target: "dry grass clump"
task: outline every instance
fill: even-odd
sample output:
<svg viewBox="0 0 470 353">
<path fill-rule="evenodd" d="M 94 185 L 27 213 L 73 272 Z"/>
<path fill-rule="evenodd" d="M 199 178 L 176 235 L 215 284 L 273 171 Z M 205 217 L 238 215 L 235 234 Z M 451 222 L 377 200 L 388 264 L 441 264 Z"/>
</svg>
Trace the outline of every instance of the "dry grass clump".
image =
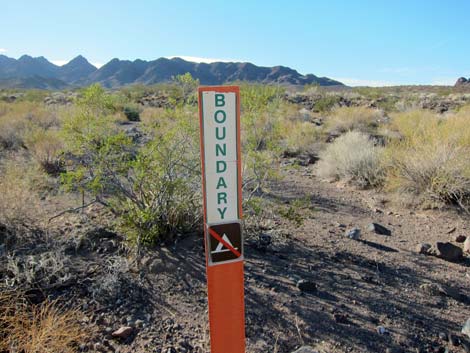
<svg viewBox="0 0 470 353">
<path fill-rule="evenodd" d="M 456 114 L 445 117 L 424 111 L 415 111 L 398 114 L 393 117 L 392 125 L 402 137 L 390 142 L 386 153 L 389 165 L 387 184 L 391 189 L 419 196 L 421 202 L 427 206 L 439 206 L 446 203 L 456 203 L 463 207 L 467 207 L 470 199 L 470 113 L 465 109 Z"/>
<path fill-rule="evenodd" d="M 42 169 L 42 170 L 51 175 L 58 175 L 63 169 L 64 162 L 61 156 L 64 147 L 64 143 L 58 131 L 54 130 L 47 130 L 37 127 L 39 128 L 31 129 L 24 137 L 24 144 L 35 160 Z"/>
<path fill-rule="evenodd" d="M 42 174 L 38 172 L 37 168 L 24 158 L 16 157 L 17 158 L 6 160 L 0 167 L 0 220 L 7 226 L 12 229 L 18 229 L 34 227 L 39 227 L 45 216 L 38 191 L 45 186 L 47 182 Z"/>
<path fill-rule="evenodd" d="M 334 110 L 326 122 L 326 126 L 328 130 L 342 133 L 347 131 L 356 130 L 368 133 L 373 132 L 378 126 L 382 118 L 382 114 L 381 110 L 362 107 L 342 107 Z"/>
<path fill-rule="evenodd" d="M 357 131 L 350 131 L 338 138 L 323 151 L 320 156 L 321 160 L 318 163 L 318 175 L 322 177 L 346 180 L 360 187 L 378 186 L 382 183 L 384 172 L 381 160 L 383 151 L 383 148 L 375 145 L 368 135 Z"/>
<path fill-rule="evenodd" d="M 300 153 L 311 151 L 320 139 L 321 132 L 319 127 L 311 122 L 312 118 L 310 114 L 295 109 L 290 105 L 286 105 L 282 109 L 282 114 L 279 120 L 279 129 L 281 137 L 281 143 L 283 150 L 289 154 L 302 154 Z"/>
<path fill-rule="evenodd" d="M 0 149 L 10 150 L 14 150 L 24 146 L 24 137 L 31 129 L 36 128 L 49 129 L 60 124 L 60 117 L 64 108 L 57 108 L 47 107 L 41 104 L 30 102 L 18 102 L 16 103 L 0 103 Z"/>
<path fill-rule="evenodd" d="M 0 292 L 0 352 L 48 353 L 72 353 L 78 351 L 78 345 L 86 340 L 87 334 L 80 324 L 83 314 L 78 310 L 65 308 L 56 301 L 46 301 L 38 305 L 33 305 L 29 303 L 18 294 L 5 293 Z"/>
</svg>

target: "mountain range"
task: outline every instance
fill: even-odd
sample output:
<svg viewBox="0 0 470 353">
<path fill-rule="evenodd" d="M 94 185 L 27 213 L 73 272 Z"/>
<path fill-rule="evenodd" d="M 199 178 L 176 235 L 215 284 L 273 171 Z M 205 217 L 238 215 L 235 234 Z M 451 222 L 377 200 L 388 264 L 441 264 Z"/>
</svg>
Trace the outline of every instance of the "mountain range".
<svg viewBox="0 0 470 353">
<path fill-rule="evenodd" d="M 115 88 L 127 85 L 136 84 L 148 85 L 170 81 L 173 76 L 189 72 L 194 77 L 200 80 L 202 85 L 217 85 L 230 82 L 243 81 L 271 84 L 299 85 L 316 84 L 323 86 L 343 85 L 342 83 L 325 77 L 318 77 L 312 74 L 302 75 L 295 70 L 285 66 L 263 67 L 246 62 L 230 62 L 198 63 L 186 61 L 180 58 L 161 58 L 151 61 L 146 61 L 138 59 L 133 61 L 113 59 L 98 69 L 87 61 L 81 54 L 63 66 L 58 66 L 50 62 L 44 57 L 32 57 L 25 54 L 18 59 L 11 58 L 0 54 L 0 87 L 11 88 L 64 89 L 84 86 L 94 83 L 99 83 L 108 88 Z"/>
</svg>

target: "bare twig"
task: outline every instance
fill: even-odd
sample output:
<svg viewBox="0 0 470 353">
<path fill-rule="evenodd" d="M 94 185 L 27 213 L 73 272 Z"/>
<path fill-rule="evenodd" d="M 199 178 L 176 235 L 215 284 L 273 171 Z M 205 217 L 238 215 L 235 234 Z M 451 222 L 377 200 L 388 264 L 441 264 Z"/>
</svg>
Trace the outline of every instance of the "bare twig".
<svg viewBox="0 0 470 353">
<path fill-rule="evenodd" d="M 81 210 L 99 202 L 97 200 L 93 200 L 93 201 L 87 204 L 83 205 L 79 207 L 74 208 L 65 210 L 56 215 L 52 216 L 54 217 L 49 218 L 48 223 L 49 223 L 54 219 L 59 217 L 67 213 L 72 213 Z"/>
</svg>

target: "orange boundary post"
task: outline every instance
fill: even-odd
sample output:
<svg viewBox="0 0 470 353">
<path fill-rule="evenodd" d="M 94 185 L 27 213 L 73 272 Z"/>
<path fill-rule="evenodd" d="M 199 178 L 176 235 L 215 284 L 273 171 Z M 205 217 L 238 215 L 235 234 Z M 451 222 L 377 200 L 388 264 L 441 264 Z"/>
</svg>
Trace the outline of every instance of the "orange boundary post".
<svg viewBox="0 0 470 353">
<path fill-rule="evenodd" d="M 209 314 L 211 353 L 245 353 L 245 325 L 244 302 L 244 268 L 243 261 L 208 266 L 208 256 L 207 241 L 204 240 L 206 257 L 206 266 L 208 293 Z M 200 143 L 201 155 L 204 220 L 204 234 L 205 240 L 210 236 L 207 232 L 206 195 L 205 174 L 203 117 L 202 96 L 203 92 L 212 91 L 223 93 L 231 92 L 236 94 L 237 108 L 236 116 L 237 122 L 237 142 L 238 218 L 242 218 L 241 162 L 240 131 L 240 95 L 238 86 L 210 86 L 198 88 L 199 104 L 200 134 Z"/>
</svg>

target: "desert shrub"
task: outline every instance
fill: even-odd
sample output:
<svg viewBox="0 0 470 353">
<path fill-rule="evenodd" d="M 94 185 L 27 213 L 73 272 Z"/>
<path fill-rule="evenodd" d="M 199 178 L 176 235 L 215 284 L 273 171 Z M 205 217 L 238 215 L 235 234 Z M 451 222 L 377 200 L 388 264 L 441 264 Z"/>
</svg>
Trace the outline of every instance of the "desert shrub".
<svg viewBox="0 0 470 353">
<path fill-rule="evenodd" d="M 110 111 L 106 103 L 108 99 L 105 92 L 95 86 L 86 91 L 84 97 L 88 97 L 95 104 L 92 110 L 86 100 L 81 103 L 79 113 L 64 122 L 64 132 L 70 153 L 71 166 L 63 176 L 64 185 L 70 190 L 76 190 L 86 193 L 107 207 L 118 217 L 120 226 L 133 244 L 153 244 L 170 236 L 184 232 L 191 228 L 199 218 L 200 214 L 198 204 L 201 198 L 198 194 L 200 183 L 196 111 L 177 108 L 168 111 L 157 121 L 147 127 L 147 134 L 153 138 L 143 146 L 135 146 L 129 138 L 115 126 L 109 118 Z"/>
<path fill-rule="evenodd" d="M 164 108 L 146 107 L 145 107 L 140 115 L 141 120 L 144 125 L 151 126 L 157 124 L 160 117 L 166 114 L 166 110 Z"/>
<path fill-rule="evenodd" d="M 368 133 L 369 132 L 373 132 L 377 127 L 382 115 L 379 110 L 362 107 L 342 107 L 334 110 L 328 118 L 326 124 L 328 130 L 331 131 L 344 132 L 352 130 L 357 130 Z"/>
<path fill-rule="evenodd" d="M 64 163 L 61 155 L 64 143 L 63 143 L 62 139 L 57 130 L 46 130 L 38 127 L 26 132 L 24 138 L 24 144 L 41 168 L 48 174 L 57 176 L 63 171 Z"/>
<path fill-rule="evenodd" d="M 153 139 L 140 149 L 135 159 L 131 161 L 127 175 L 127 193 L 131 198 L 123 194 L 115 194 L 113 204 L 123 215 L 123 225 L 132 241 L 140 243 L 152 244 L 166 237 L 190 231 L 200 219 L 201 215 L 200 210 L 201 197 L 200 192 L 200 165 L 198 151 L 198 130 L 194 124 L 197 120 L 192 112 L 177 109 L 169 111 L 162 118 L 159 124 L 149 129 Z"/>
<path fill-rule="evenodd" d="M 80 321 L 84 316 L 79 310 L 66 308 L 57 301 L 46 301 L 40 304 L 36 305 L 31 304 L 17 294 L 2 292 L 0 295 L 0 351 L 5 352 L 22 352 L 26 353 L 57 352 L 69 353 L 78 352 L 78 345 L 86 340 L 88 335 L 87 330 L 80 325 Z"/>
<path fill-rule="evenodd" d="M 64 283 L 70 279 L 70 263 L 63 253 L 57 250 L 53 250 L 31 255 L 11 255 L 7 257 L 6 274 L 6 284 L 10 287 L 16 288 L 20 287 L 25 289 L 37 287 L 45 288 L 51 285 L 60 284 Z"/>
<path fill-rule="evenodd" d="M 387 180 L 387 184 L 391 189 L 416 195 L 423 204 L 429 206 L 438 206 L 448 203 L 456 203 L 466 208 L 470 199 L 470 129 L 468 123 L 470 116 L 467 110 L 463 110 L 456 114 L 445 117 L 426 111 L 413 111 L 406 113 L 396 114 L 393 118 L 392 126 L 399 132 L 401 138 L 391 141 L 387 149 L 387 156 L 390 166 Z"/>
<path fill-rule="evenodd" d="M 323 177 L 347 180 L 360 187 L 379 186 L 382 181 L 384 172 L 381 161 L 382 152 L 382 148 L 374 145 L 374 141 L 371 140 L 368 135 L 357 131 L 350 131 L 343 135 L 327 146 L 320 156 L 321 160 L 318 163 L 318 175 Z"/>
<path fill-rule="evenodd" d="M 285 120 L 282 123 L 281 121 L 282 129 L 285 133 L 283 139 L 283 145 L 285 146 L 285 150 L 290 154 L 299 154 L 310 151 L 319 140 L 320 134 L 319 130 L 313 123 L 299 120 Z"/>
<path fill-rule="evenodd" d="M 35 166 L 30 164 L 27 159 L 17 157 L 6 160 L 0 168 L 0 221 L 13 230 L 21 230 L 24 228 L 39 227 L 44 217 L 44 208 L 41 206 L 40 193 L 41 188 L 47 183 L 43 175 L 39 172 Z"/>
<path fill-rule="evenodd" d="M 177 75 L 172 78 L 174 85 L 170 91 L 170 103 L 174 106 L 178 105 L 182 106 L 185 104 L 195 105 L 197 101 L 196 91 L 199 84 L 199 80 L 193 78 L 191 74 L 188 72 L 181 75 Z"/>
<path fill-rule="evenodd" d="M 315 101 L 314 110 L 318 112 L 323 112 L 321 113 L 327 112 L 331 110 L 338 104 L 340 100 L 340 96 L 336 95 L 324 95 L 319 98 Z"/>
<path fill-rule="evenodd" d="M 281 99 L 282 95 L 282 91 L 279 87 L 270 86 L 246 85 L 241 88 L 242 115 L 241 118 L 243 163 L 244 189 L 249 190 L 251 195 L 262 191 L 268 180 L 275 178 L 277 174 L 277 161 L 281 152 L 281 147 L 280 143 L 282 134 L 280 121 L 283 117 L 281 112 L 283 103 Z"/>
<path fill-rule="evenodd" d="M 24 136 L 32 129 L 37 128 L 47 129 L 60 125 L 60 116 L 62 112 L 62 108 L 49 108 L 40 103 L 22 102 L 16 102 L 14 103 L 0 103 L 0 149 L 11 150 L 16 150 L 24 146 Z"/>
<path fill-rule="evenodd" d="M 135 105 L 128 105 L 124 107 L 123 112 L 126 117 L 129 121 L 134 121 L 132 122 L 140 121 L 140 112 L 139 108 Z"/>
</svg>

